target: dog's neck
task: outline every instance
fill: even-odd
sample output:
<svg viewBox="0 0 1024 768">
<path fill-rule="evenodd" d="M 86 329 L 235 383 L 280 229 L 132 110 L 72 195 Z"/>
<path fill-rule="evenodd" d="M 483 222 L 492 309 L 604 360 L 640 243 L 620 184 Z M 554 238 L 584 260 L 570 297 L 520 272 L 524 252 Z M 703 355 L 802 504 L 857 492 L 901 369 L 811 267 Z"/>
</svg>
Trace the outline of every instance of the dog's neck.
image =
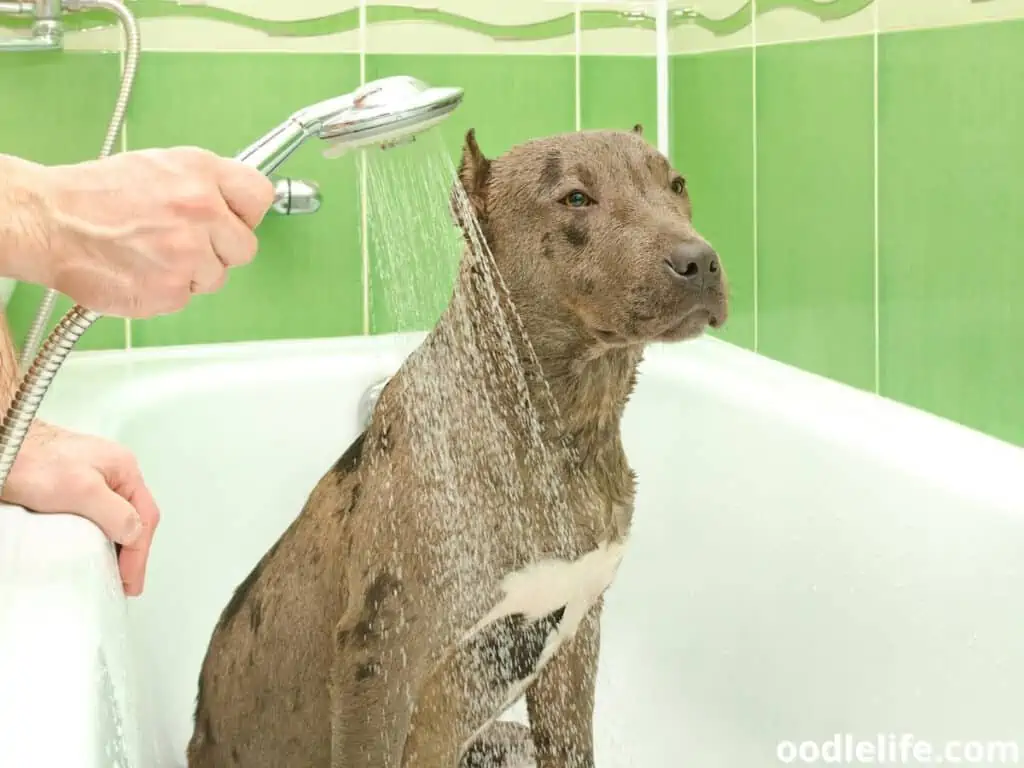
<svg viewBox="0 0 1024 768">
<path fill-rule="evenodd" d="M 555 310 L 552 314 L 523 314 L 522 321 L 548 385 L 556 400 L 564 427 L 569 433 L 584 438 L 601 439 L 618 430 L 623 410 L 635 383 L 636 371 L 642 355 L 642 347 L 609 347 L 600 343 L 567 312 Z"/>
<path fill-rule="evenodd" d="M 464 260 L 450 307 L 442 321 L 452 331 L 468 318 L 475 331 L 475 353 L 488 352 L 484 347 L 500 342 L 511 343 L 528 383 L 531 400 L 541 413 L 545 399 L 553 397 L 558 410 L 558 419 L 540 416 L 551 437 L 567 437 L 575 443 L 599 444 L 616 437 L 625 404 L 635 384 L 636 370 L 643 353 L 643 346 L 609 347 L 598 341 L 569 310 L 541 297 L 534 291 L 508 283 L 506 292 L 494 284 L 487 272 Z"/>
</svg>

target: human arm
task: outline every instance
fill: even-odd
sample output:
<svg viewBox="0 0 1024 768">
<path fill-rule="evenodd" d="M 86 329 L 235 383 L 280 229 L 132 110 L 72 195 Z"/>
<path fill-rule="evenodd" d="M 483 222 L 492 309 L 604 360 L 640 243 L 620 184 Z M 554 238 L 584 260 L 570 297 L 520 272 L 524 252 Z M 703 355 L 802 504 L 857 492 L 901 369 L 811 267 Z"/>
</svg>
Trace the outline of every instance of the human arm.
<svg viewBox="0 0 1024 768">
<path fill-rule="evenodd" d="M 90 519 L 113 541 L 121 545 L 118 562 L 125 593 L 130 596 L 141 595 L 151 541 L 159 519 L 159 511 L 131 453 L 119 445 L 96 437 L 75 433 L 37 420 L 31 426 L 3 489 L 2 500 L 39 513 L 71 513 Z M 0 312 L 0 405 L 5 412 L 13 397 L 17 383 L 17 356 L 5 318 Z"/>
<path fill-rule="evenodd" d="M 51 167 L 0 154 L 0 275 L 53 288 L 97 312 L 129 317 L 146 317 L 180 310 L 195 293 L 214 292 L 224 285 L 228 268 L 248 263 L 256 255 L 257 243 L 254 232 L 273 200 L 273 186 L 263 174 L 239 162 L 200 149 L 183 147 L 168 149 L 137 150 L 94 161 Z"/>
</svg>

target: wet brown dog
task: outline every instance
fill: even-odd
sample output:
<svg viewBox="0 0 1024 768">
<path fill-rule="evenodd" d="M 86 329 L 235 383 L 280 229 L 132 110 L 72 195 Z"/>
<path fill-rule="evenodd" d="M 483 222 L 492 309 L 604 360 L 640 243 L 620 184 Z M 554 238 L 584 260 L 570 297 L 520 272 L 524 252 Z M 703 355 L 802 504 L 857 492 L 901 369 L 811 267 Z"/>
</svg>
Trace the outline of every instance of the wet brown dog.
<svg viewBox="0 0 1024 768">
<path fill-rule="evenodd" d="M 509 765 L 529 751 L 540 768 L 593 768 L 592 724 L 602 598 L 618 567 L 630 526 L 635 482 L 621 444 L 620 421 L 646 343 L 688 339 L 726 321 L 726 282 L 717 254 L 693 227 L 686 182 L 644 139 L 638 125 L 634 132 L 581 132 L 533 140 L 489 161 L 468 132 L 458 176 L 469 203 L 454 208 L 468 240 L 482 233 L 494 262 L 467 248 L 449 308 L 383 391 L 369 426 L 314 488 L 303 511 L 238 589 L 219 620 L 203 665 L 188 764 L 193 768 L 444 768 Z M 525 692 L 530 731 L 494 720 Z"/>
</svg>

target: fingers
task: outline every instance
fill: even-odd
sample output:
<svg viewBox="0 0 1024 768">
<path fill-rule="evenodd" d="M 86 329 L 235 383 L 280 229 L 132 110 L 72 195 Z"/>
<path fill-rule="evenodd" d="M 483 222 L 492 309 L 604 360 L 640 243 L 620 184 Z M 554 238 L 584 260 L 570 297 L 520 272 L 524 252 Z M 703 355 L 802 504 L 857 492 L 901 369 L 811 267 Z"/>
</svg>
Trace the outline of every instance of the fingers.
<svg viewBox="0 0 1024 768">
<path fill-rule="evenodd" d="M 210 253 L 198 264 L 191 280 L 190 293 L 214 293 L 220 290 L 227 278 L 227 269 L 217 255 L 215 246 L 211 243 Z"/>
<path fill-rule="evenodd" d="M 258 250 L 254 232 L 273 202 L 273 184 L 263 174 L 241 162 L 193 147 L 128 151 L 94 162 L 66 166 L 60 174 L 48 174 L 46 202 L 54 217 L 54 254 L 61 253 L 60 268 L 37 269 L 47 285 L 69 295 L 74 301 L 100 312 L 134 317 L 149 317 L 185 308 L 193 293 L 210 293 L 222 288 L 226 280 L 226 269 L 250 263 Z M 113 290 L 112 276 L 123 276 L 128 290 Z"/>
<path fill-rule="evenodd" d="M 125 451 L 117 451 L 112 453 L 104 469 L 105 478 L 111 494 L 129 506 L 137 516 L 139 526 L 136 536 L 123 542 L 119 554 L 119 567 L 125 594 L 129 596 L 139 596 L 143 591 L 149 554 L 154 534 L 159 522 L 159 510 L 133 457 Z"/>
<path fill-rule="evenodd" d="M 258 246 L 257 238 L 253 231 L 239 218 L 232 212 L 225 207 L 225 214 L 211 232 L 211 240 L 215 253 L 222 264 L 227 267 L 234 267 L 247 264 L 252 261 L 256 254 Z"/>
<path fill-rule="evenodd" d="M 225 205 L 224 216 L 210 228 L 211 256 L 203 259 L 196 268 L 191 287 L 193 293 L 213 293 L 220 290 L 227 281 L 228 269 L 248 264 L 256 255 L 258 244 L 255 234 L 232 212 Z"/>
<path fill-rule="evenodd" d="M 80 485 L 78 505 L 73 511 L 95 523 L 109 539 L 123 546 L 132 546 L 143 533 L 143 525 L 140 516 L 132 505 L 124 498 L 113 492 L 102 475 L 90 473 Z"/>
<path fill-rule="evenodd" d="M 32 425 L 3 490 L 3 500 L 40 513 L 73 514 L 89 520 L 99 528 L 107 538 L 119 546 L 118 558 L 122 581 L 127 595 L 134 596 L 142 592 L 150 547 L 159 519 L 159 512 L 132 453 L 117 444 L 87 435 L 81 435 L 38 421 Z"/>
<path fill-rule="evenodd" d="M 268 178 L 257 170 L 239 161 L 231 159 L 222 159 L 218 175 L 218 184 L 222 195 L 227 205 L 250 230 L 254 230 L 260 223 L 273 202 L 274 196 L 273 185 Z"/>
<path fill-rule="evenodd" d="M 159 513 L 156 503 L 140 475 L 132 484 L 121 486 L 117 490 L 130 504 L 138 514 L 142 524 L 142 532 L 133 542 L 123 545 L 119 554 L 119 567 L 125 594 L 129 596 L 139 596 L 143 590 L 148 559 L 155 531 L 159 521 Z"/>
<path fill-rule="evenodd" d="M 249 264 L 255 256 L 258 248 L 258 240 L 253 230 L 259 225 L 273 201 L 273 185 L 263 174 L 241 162 L 217 157 L 216 182 L 224 203 L 224 210 L 210 228 L 210 243 L 220 265 L 204 259 L 197 270 L 193 282 L 193 291 L 197 293 L 212 293 L 222 288 L 227 278 L 226 268 Z"/>
<path fill-rule="evenodd" d="M 126 596 L 136 596 L 141 594 L 144 584 L 146 567 L 153 535 L 158 519 L 155 503 L 144 486 L 123 486 L 120 492 L 112 488 L 97 474 L 96 486 L 81 499 L 79 514 L 89 519 L 98 525 L 109 539 L 120 545 L 118 560 L 122 583 Z M 125 497 L 126 493 L 132 495 L 131 499 Z"/>
</svg>

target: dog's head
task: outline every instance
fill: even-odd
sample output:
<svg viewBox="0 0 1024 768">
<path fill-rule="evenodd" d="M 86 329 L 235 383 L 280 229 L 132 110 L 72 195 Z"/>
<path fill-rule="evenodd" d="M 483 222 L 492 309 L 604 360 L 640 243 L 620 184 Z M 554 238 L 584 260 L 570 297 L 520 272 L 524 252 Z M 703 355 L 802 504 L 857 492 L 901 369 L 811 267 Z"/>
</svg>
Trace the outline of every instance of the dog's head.
<svg viewBox="0 0 1024 768">
<path fill-rule="evenodd" d="M 569 311 L 578 324 L 600 342 L 612 346 L 687 339 L 724 323 L 727 315 L 726 280 L 719 256 L 692 225 L 690 198 L 684 178 L 643 137 L 639 124 L 632 132 L 599 131 L 562 134 L 526 142 L 491 161 L 481 152 L 472 129 L 466 135 L 458 176 L 489 245 L 520 309 L 556 306 Z"/>
</svg>

